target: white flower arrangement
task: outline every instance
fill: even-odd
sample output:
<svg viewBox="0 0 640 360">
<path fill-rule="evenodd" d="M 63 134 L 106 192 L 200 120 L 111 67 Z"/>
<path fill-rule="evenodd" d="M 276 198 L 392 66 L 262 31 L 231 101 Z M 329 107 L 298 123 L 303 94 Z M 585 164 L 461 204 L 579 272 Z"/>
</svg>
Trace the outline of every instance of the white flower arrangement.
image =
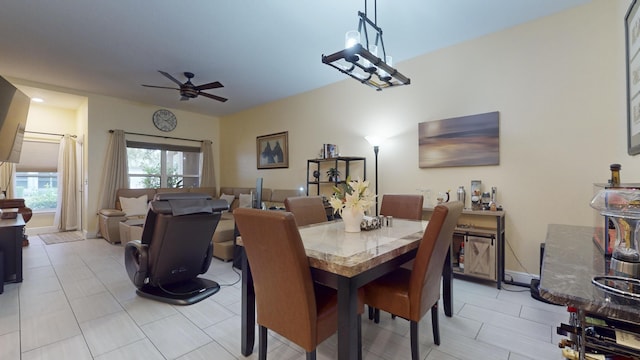
<svg viewBox="0 0 640 360">
<path fill-rule="evenodd" d="M 351 181 L 349 177 L 346 182 L 334 187 L 334 193 L 329 201 L 335 213 L 342 213 L 344 209 L 350 209 L 360 211 L 363 213 L 371 207 L 375 202 L 376 195 L 372 194 L 368 188 L 370 182 L 366 181 L 361 181 L 359 178 L 355 181 Z"/>
</svg>

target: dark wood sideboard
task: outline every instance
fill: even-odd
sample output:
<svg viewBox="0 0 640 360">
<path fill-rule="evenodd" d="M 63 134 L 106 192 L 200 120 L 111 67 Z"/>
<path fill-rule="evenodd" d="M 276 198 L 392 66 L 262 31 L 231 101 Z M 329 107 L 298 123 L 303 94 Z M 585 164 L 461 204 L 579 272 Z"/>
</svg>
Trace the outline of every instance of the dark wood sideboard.
<svg viewBox="0 0 640 360">
<path fill-rule="evenodd" d="M 0 199 L 0 209 L 17 209 L 17 212 L 22 215 L 25 224 L 31 219 L 32 215 L 32 210 L 28 207 L 26 207 L 24 199 Z M 23 235 L 22 246 L 28 246 L 29 242 L 26 233 L 23 232 L 22 237 Z"/>
</svg>

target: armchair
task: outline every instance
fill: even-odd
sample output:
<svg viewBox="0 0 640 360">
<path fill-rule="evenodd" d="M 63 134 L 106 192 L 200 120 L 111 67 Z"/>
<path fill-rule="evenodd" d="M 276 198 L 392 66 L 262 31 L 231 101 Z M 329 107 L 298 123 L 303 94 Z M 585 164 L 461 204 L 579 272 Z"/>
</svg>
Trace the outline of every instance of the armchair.
<svg viewBox="0 0 640 360">
<path fill-rule="evenodd" d="M 144 226 L 141 240 L 130 241 L 125 247 L 125 266 L 130 279 L 137 288 L 137 295 L 177 305 L 186 305 L 198 302 L 216 293 L 220 287 L 215 281 L 197 277 L 207 271 L 211 262 L 213 250 L 212 237 L 221 216 L 221 211 L 228 209 L 228 203 L 223 200 L 213 200 L 209 195 L 194 193 L 162 193 L 156 195 L 150 203 Z"/>
</svg>

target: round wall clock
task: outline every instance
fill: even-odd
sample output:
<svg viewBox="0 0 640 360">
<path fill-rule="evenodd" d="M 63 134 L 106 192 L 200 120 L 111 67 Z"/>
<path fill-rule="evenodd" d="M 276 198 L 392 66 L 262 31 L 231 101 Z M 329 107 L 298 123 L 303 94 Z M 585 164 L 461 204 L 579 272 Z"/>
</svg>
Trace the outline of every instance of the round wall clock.
<svg viewBox="0 0 640 360">
<path fill-rule="evenodd" d="M 152 119 L 154 124 L 156 128 L 162 131 L 167 132 L 173 131 L 177 125 L 177 119 L 175 115 L 170 111 L 165 109 L 161 109 L 154 112 Z"/>
</svg>

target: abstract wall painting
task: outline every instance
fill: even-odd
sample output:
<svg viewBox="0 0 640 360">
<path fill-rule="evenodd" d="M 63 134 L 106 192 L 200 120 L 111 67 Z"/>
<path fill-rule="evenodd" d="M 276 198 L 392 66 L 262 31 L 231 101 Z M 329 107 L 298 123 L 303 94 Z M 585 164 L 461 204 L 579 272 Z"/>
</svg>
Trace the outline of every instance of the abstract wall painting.
<svg viewBox="0 0 640 360">
<path fill-rule="evenodd" d="M 499 165 L 499 111 L 419 123 L 419 168 L 427 168 L 474 166 Z"/>
</svg>

